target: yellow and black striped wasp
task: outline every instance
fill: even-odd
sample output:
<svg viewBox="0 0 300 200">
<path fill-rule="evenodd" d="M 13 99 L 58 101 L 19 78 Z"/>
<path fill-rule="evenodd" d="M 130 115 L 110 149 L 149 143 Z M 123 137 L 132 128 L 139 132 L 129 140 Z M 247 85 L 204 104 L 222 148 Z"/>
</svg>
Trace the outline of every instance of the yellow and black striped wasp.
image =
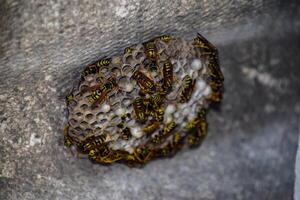
<svg viewBox="0 0 300 200">
<path fill-rule="evenodd" d="M 215 55 L 211 55 L 213 56 L 208 56 L 207 60 L 206 60 L 208 72 L 209 75 L 211 80 L 216 84 L 223 85 L 224 77 L 219 66 L 218 59 Z"/>
<path fill-rule="evenodd" d="M 218 52 L 217 48 L 213 45 L 200 34 L 198 33 L 197 37 L 195 39 L 194 37 L 193 45 L 200 50 L 201 54 L 201 56 L 205 58 L 208 67 L 207 67 L 209 71 L 209 75 L 213 77 L 217 80 L 220 80 L 222 83 L 224 79 L 224 77 L 220 69 L 218 61 Z"/>
<path fill-rule="evenodd" d="M 94 64 L 90 64 L 92 65 L 87 66 L 83 71 L 81 74 L 81 79 L 83 80 L 87 75 L 94 74 L 98 73 L 98 69 L 96 65 Z"/>
<path fill-rule="evenodd" d="M 152 158 L 154 154 L 154 151 L 147 147 L 137 147 L 134 152 L 134 154 L 133 152 L 136 161 L 140 164 L 144 164 Z"/>
<path fill-rule="evenodd" d="M 160 126 L 160 122 L 156 121 L 153 121 L 151 122 L 147 125 L 144 127 L 143 127 L 142 131 L 148 135 L 150 135 L 156 131 Z"/>
<path fill-rule="evenodd" d="M 67 107 L 69 105 L 72 100 L 73 100 L 74 96 L 71 92 L 70 94 L 67 95 L 65 99 Z"/>
<path fill-rule="evenodd" d="M 100 61 L 95 62 L 95 64 L 98 68 L 99 69 L 100 69 L 105 66 L 109 66 L 111 64 L 111 60 L 113 59 L 110 58 L 103 58 L 99 60 Z"/>
<path fill-rule="evenodd" d="M 133 107 L 134 109 L 135 115 L 138 121 L 143 122 L 145 122 L 147 120 L 147 116 L 146 107 L 144 103 L 145 99 L 141 97 L 137 97 L 134 101 L 133 103 Z"/>
<path fill-rule="evenodd" d="M 105 134 L 102 134 L 98 136 L 92 136 L 90 139 L 89 137 L 85 143 L 84 141 L 84 144 L 82 148 L 83 153 L 84 152 L 87 152 L 96 147 L 98 147 L 105 143 L 107 136 L 107 134 L 103 133 Z"/>
<path fill-rule="evenodd" d="M 157 89 L 157 87 L 153 80 L 146 75 L 142 72 L 138 70 L 134 72 L 131 78 L 135 80 L 143 93 L 153 94 Z"/>
<path fill-rule="evenodd" d="M 201 109 L 198 113 L 198 114 L 197 118 L 188 122 L 184 129 L 187 133 L 187 142 L 190 147 L 194 147 L 198 146 L 206 135 L 207 131 L 207 123 L 205 119 L 206 117 L 206 111 L 205 109 Z"/>
<path fill-rule="evenodd" d="M 217 103 L 219 103 L 220 102 L 222 98 L 223 86 L 223 79 L 218 79 L 218 77 L 214 77 L 210 75 L 206 74 L 208 75 L 204 76 L 205 81 L 208 82 L 211 89 L 211 93 L 209 98 L 212 102 Z"/>
<path fill-rule="evenodd" d="M 179 150 L 182 146 L 184 138 L 181 133 L 177 132 L 179 133 L 175 133 L 173 137 L 168 144 L 169 148 L 173 150 L 174 152 L 174 153 Z"/>
<path fill-rule="evenodd" d="M 119 88 L 118 87 L 118 85 L 116 79 L 117 78 L 111 77 L 101 86 L 95 86 L 99 88 L 94 90 L 93 90 L 92 94 L 88 96 L 88 98 L 89 102 L 93 104 L 93 106 L 97 104 L 102 104 L 102 103 L 107 97 L 108 93 L 109 93 L 115 89 Z"/>
<path fill-rule="evenodd" d="M 122 131 L 121 134 L 121 138 L 124 140 L 129 140 L 130 139 L 132 135 L 129 127 L 125 127 Z"/>
<path fill-rule="evenodd" d="M 154 109 L 154 111 L 152 111 L 152 115 L 154 118 L 156 120 L 160 122 L 162 122 L 164 118 L 164 114 L 165 112 L 164 108 L 160 107 L 161 108 Z"/>
<path fill-rule="evenodd" d="M 134 50 L 134 48 L 132 47 L 126 47 L 124 50 L 124 54 L 132 54 Z"/>
<path fill-rule="evenodd" d="M 177 124 L 173 121 L 169 123 L 164 126 L 163 130 L 158 133 L 160 134 L 155 135 L 151 140 L 152 143 L 160 143 L 167 137 L 173 132 L 171 131 L 174 131 L 177 125 L 175 125 Z"/>
<path fill-rule="evenodd" d="M 169 43 L 172 39 L 173 38 L 169 35 L 162 35 L 158 37 L 159 39 L 166 43 Z"/>
<path fill-rule="evenodd" d="M 189 101 L 191 97 L 192 93 L 194 89 L 195 84 L 195 80 L 192 79 L 189 75 L 185 75 L 182 82 L 183 82 L 180 89 L 178 100 L 180 103 L 184 103 Z"/>
<path fill-rule="evenodd" d="M 172 64 L 169 60 L 163 64 L 162 73 L 163 78 L 162 81 L 162 89 L 165 91 L 163 92 L 169 93 L 172 89 L 172 87 L 174 79 L 173 70 L 173 66 Z"/>
<path fill-rule="evenodd" d="M 100 162 L 102 157 L 103 160 L 103 158 L 107 158 L 112 151 L 108 146 L 108 143 L 106 143 L 98 147 L 91 149 L 88 154 L 88 158 L 92 161 L 98 163 L 103 163 L 101 162 Z"/>
<path fill-rule="evenodd" d="M 147 58 L 153 60 L 157 60 L 158 56 L 158 54 L 156 46 L 154 40 L 151 40 L 149 41 L 145 43 L 144 42 L 145 53 Z"/>
<path fill-rule="evenodd" d="M 111 62 L 111 58 L 103 58 L 99 60 L 92 64 L 87 66 L 83 71 L 81 74 L 81 80 L 84 80 L 84 77 L 88 76 L 87 75 L 99 73 L 99 69 L 100 69 L 105 66 L 109 66 L 109 65 Z"/>
<path fill-rule="evenodd" d="M 168 156 L 170 157 L 177 153 L 180 150 L 183 145 L 183 143 L 184 137 L 178 132 L 174 134 L 170 141 L 163 147 L 156 150 L 155 155 L 155 156 L 160 157 L 164 157 Z"/>
<path fill-rule="evenodd" d="M 163 103 L 165 99 L 166 93 L 162 92 L 157 92 L 155 93 L 149 97 L 149 102 L 154 109 L 156 109 L 160 108 L 160 107 Z"/>
<path fill-rule="evenodd" d="M 150 71 L 159 71 L 159 56 L 157 48 L 155 42 L 155 40 L 151 40 L 143 44 L 144 46 L 146 57 L 146 58 L 143 62 L 144 65 L 146 69 L 150 69 Z"/>
<path fill-rule="evenodd" d="M 193 45 L 197 48 L 201 49 L 206 50 L 209 52 L 216 52 L 217 50 L 215 46 L 213 45 L 207 40 L 199 33 L 198 33 L 196 38 L 194 38 L 193 43 Z"/>
<path fill-rule="evenodd" d="M 96 162 L 100 163 L 109 164 L 114 163 L 114 162 L 128 159 L 129 155 L 130 154 L 126 151 L 122 150 L 114 150 L 107 156 L 96 159 Z"/>
</svg>

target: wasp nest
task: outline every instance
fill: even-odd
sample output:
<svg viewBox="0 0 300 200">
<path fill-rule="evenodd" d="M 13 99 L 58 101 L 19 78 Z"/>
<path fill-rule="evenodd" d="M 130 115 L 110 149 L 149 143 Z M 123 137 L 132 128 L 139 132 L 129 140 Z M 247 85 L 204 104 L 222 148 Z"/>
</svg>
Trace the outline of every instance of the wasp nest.
<svg viewBox="0 0 300 200">
<path fill-rule="evenodd" d="M 191 42 L 165 35 L 153 39 L 142 44 L 134 45 L 125 49 L 123 55 L 110 58 L 104 58 L 88 66 L 83 70 L 80 83 L 76 90 L 67 96 L 66 100 L 68 108 L 68 123 L 65 128 L 64 137 L 66 146 L 75 148 L 81 154 L 85 154 L 92 161 L 103 164 L 110 164 L 117 161 L 124 162 L 130 166 L 143 164 L 155 157 L 164 157 L 173 155 L 186 144 L 190 147 L 198 146 L 205 136 L 207 131 L 206 112 L 210 102 L 218 103 L 221 99 L 221 91 L 223 84 L 223 76 L 219 67 L 217 49 L 198 33 L 196 38 Z"/>
</svg>

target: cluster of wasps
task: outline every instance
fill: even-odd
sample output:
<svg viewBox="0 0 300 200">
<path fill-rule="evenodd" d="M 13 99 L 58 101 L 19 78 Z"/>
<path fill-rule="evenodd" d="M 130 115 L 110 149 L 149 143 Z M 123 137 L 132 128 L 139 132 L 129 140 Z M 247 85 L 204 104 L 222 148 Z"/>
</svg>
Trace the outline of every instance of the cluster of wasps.
<svg viewBox="0 0 300 200">
<path fill-rule="evenodd" d="M 147 143 L 139 146 L 134 149 L 133 153 L 123 150 L 114 150 L 109 147 L 111 140 L 109 133 L 102 133 L 101 135 L 89 134 L 82 139 L 76 140 L 68 134 L 69 126 L 66 126 L 64 133 L 66 147 L 76 146 L 80 153 L 88 154 L 89 159 L 97 163 L 108 164 L 119 161 L 123 161 L 130 166 L 142 165 L 153 158 L 160 157 L 172 156 L 182 147 L 185 142 L 191 147 L 195 147 L 199 145 L 205 136 L 207 131 L 206 114 L 206 108 L 200 108 L 196 118 L 187 122 L 185 126 L 182 130 L 178 130 L 180 124 L 176 124 L 174 120 L 164 124 L 164 117 L 166 105 L 166 97 L 172 91 L 174 83 L 177 79 L 173 71 L 173 65 L 170 59 L 165 60 L 161 63 L 155 42 L 156 38 L 143 43 L 144 53 L 146 57 L 142 64 L 144 69 L 155 71 L 160 74 L 161 80 L 157 81 L 143 70 L 138 69 L 133 72 L 131 78 L 135 82 L 139 89 L 138 96 L 132 101 L 133 113 L 127 113 L 121 116 L 122 122 L 116 126 L 121 129 L 120 139 L 129 140 L 132 136 L 130 128 L 125 125 L 126 118 L 133 118 L 139 123 L 142 128 L 143 133 L 149 138 Z M 207 66 L 208 72 L 205 78 L 212 90 L 210 98 L 211 102 L 220 102 L 221 98 L 221 91 L 224 79 L 218 65 L 218 56 L 217 49 L 202 36 L 199 34 L 193 41 L 194 48 L 197 48 L 201 52 L 200 56 Z M 116 77 L 111 76 L 99 84 L 86 89 L 90 94 L 87 98 L 93 107 L 99 106 L 105 101 L 109 101 L 109 94 L 115 90 L 121 90 L 118 84 Z M 194 90 L 196 81 L 186 73 L 182 80 L 176 100 L 177 104 L 183 104 L 190 100 Z M 112 58 L 103 58 L 85 68 L 81 75 L 81 80 L 84 80 L 87 75 L 99 73 L 99 70 L 104 67 L 109 67 L 111 63 Z M 168 43 L 172 40 L 172 36 L 167 35 L 157 37 L 163 42 Z M 131 47 L 124 49 L 124 54 L 131 54 L 135 49 Z M 67 105 L 71 102 L 74 97 L 71 93 L 66 98 Z M 173 135 L 170 140 L 166 140 L 171 135 Z M 152 135 L 158 130 L 158 134 Z"/>
<path fill-rule="evenodd" d="M 207 40 L 200 34 L 198 33 L 197 37 L 193 39 L 193 45 L 201 52 L 200 56 L 202 57 L 205 62 L 207 66 L 208 72 L 205 78 L 206 80 L 209 84 L 212 90 L 212 93 L 210 99 L 213 103 L 218 103 L 222 100 L 222 96 L 224 77 L 220 69 L 219 64 L 218 51 L 216 47 Z"/>
</svg>

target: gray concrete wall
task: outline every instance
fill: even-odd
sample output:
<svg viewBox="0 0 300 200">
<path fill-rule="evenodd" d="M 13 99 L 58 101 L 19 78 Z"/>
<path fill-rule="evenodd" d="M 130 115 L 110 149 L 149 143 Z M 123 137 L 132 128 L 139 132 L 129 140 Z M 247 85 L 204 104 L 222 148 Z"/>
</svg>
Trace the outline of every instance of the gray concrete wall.
<svg viewBox="0 0 300 200">
<path fill-rule="evenodd" d="M 299 33 L 300 27 L 300 13 L 297 1 L 269 0 L 243 1 L 221 0 L 207 1 L 185 0 L 163 1 L 93 1 L 68 1 L 60 0 L 38 1 L 16 1 L 2 0 L 0 4 L 0 176 L 0 199 L 195 199 L 250 200 L 255 199 L 286 200 L 293 199 L 295 175 L 295 156 L 297 151 L 300 107 Z M 209 113 L 209 134 L 201 147 L 192 151 L 181 152 L 172 159 L 157 160 L 140 169 L 131 169 L 121 165 L 105 167 L 72 157 L 62 143 L 62 132 L 66 114 L 64 96 L 78 81 L 80 72 L 84 66 L 105 55 L 119 54 L 127 45 L 143 41 L 163 33 L 169 33 L 189 39 L 194 36 L 199 31 L 218 47 L 220 54 L 220 63 L 225 76 L 225 88 L 224 99 L 220 109 Z"/>
<path fill-rule="evenodd" d="M 295 170 L 296 174 L 294 190 L 294 199 L 296 200 L 300 200 L 300 147 L 299 149 L 300 143 L 300 137 L 298 136 L 299 137 L 298 148 L 296 159 L 296 163 Z M 300 135 L 300 118 L 299 120 L 299 124 L 298 131 Z"/>
</svg>

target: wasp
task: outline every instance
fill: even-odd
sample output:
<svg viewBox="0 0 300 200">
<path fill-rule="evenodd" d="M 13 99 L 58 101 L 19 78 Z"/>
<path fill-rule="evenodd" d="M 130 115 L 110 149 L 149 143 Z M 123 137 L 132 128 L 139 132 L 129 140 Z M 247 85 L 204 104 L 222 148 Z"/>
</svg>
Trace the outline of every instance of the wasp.
<svg viewBox="0 0 300 200">
<path fill-rule="evenodd" d="M 170 134 L 176 127 L 177 126 L 175 122 L 173 121 L 169 123 L 165 125 L 165 126 L 162 131 L 159 132 L 159 134 L 154 136 L 151 141 L 153 143 L 161 143 L 166 137 L 170 135 Z"/>
<path fill-rule="evenodd" d="M 194 134 L 189 134 L 187 137 L 187 143 L 189 147 L 195 147 L 199 146 L 202 140 L 202 138 Z"/>
<path fill-rule="evenodd" d="M 112 161 L 111 163 L 124 159 L 126 159 L 128 157 L 129 153 L 125 151 L 121 150 L 116 150 L 111 153 L 113 154 L 110 154 L 107 160 L 111 160 Z"/>
<path fill-rule="evenodd" d="M 146 75 L 140 71 L 135 71 L 133 75 L 132 74 L 132 78 L 136 81 L 142 92 L 152 94 L 157 90 L 157 88 L 153 80 Z"/>
<path fill-rule="evenodd" d="M 163 135 L 167 135 L 172 132 L 175 128 L 176 127 L 176 123 L 173 121 L 167 124 L 166 125 L 163 129 Z"/>
<path fill-rule="evenodd" d="M 83 150 L 84 152 L 88 151 L 97 146 L 99 146 L 103 144 L 106 140 L 107 136 L 107 134 L 104 134 L 94 137 L 93 138 L 91 141 L 89 141 L 83 145 Z"/>
<path fill-rule="evenodd" d="M 88 155 L 90 159 L 91 159 L 95 158 L 97 153 L 98 153 L 97 149 L 93 149 L 91 150 L 90 150 Z"/>
<path fill-rule="evenodd" d="M 113 151 L 109 151 L 109 153 L 108 154 L 104 156 L 98 155 L 91 157 L 90 158 L 92 161 L 97 163 L 104 164 L 111 164 L 117 161 L 119 161 L 127 158 L 128 152 L 119 150 L 115 150 Z"/>
<path fill-rule="evenodd" d="M 152 110 L 149 112 L 150 114 L 155 120 L 160 122 L 163 121 L 164 117 L 164 109 L 162 108 L 159 108 Z"/>
<path fill-rule="evenodd" d="M 159 127 L 160 125 L 160 123 L 156 121 L 154 121 L 152 122 L 146 126 L 142 129 L 143 131 L 144 132 L 149 135 L 156 131 Z"/>
<path fill-rule="evenodd" d="M 140 97 L 138 97 L 134 100 L 133 105 L 134 111 L 137 119 L 142 122 L 145 122 L 147 117 L 146 111 L 146 107 L 144 103 L 144 98 Z"/>
<path fill-rule="evenodd" d="M 111 58 L 104 58 L 102 59 L 101 59 L 93 64 L 90 65 L 85 68 L 81 75 L 82 80 L 85 76 L 92 74 L 95 74 L 99 72 L 99 69 L 105 66 L 108 66 L 111 62 Z"/>
<path fill-rule="evenodd" d="M 196 130 L 199 136 L 200 136 L 206 133 L 207 128 L 207 124 L 205 120 L 205 119 L 197 117 L 196 119 L 189 121 L 185 127 L 184 126 L 185 131 L 189 132 L 190 131 L 194 129 Z"/>
<path fill-rule="evenodd" d="M 104 58 L 102 59 L 101 59 L 94 64 L 99 68 L 99 69 L 105 66 L 109 66 L 111 62 L 111 58 Z"/>
<path fill-rule="evenodd" d="M 129 140 L 130 139 L 132 135 L 131 134 L 130 128 L 126 127 L 122 130 L 121 134 L 121 138 L 124 140 Z"/>
<path fill-rule="evenodd" d="M 165 93 L 162 92 L 158 92 L 150 96 L 149 101 L 152 105 L 152 107 L 157 108 L 164 102 L 165 97 Z"/>
<path fill-rule="evenodd" d="M 112 163 L 122 159 L 122 156 L 121 156 L 117 154 L 112 153 L 108 156 L 103 157 L 99 156 L 94 157 L 96 158 L 90 159 L 94 162 L 99 164 L 108 165 L 112 164 Z"/>
<path fill-rule="evenodd" d="M 69 105 L 72 100 L 73 100 L 74 96 L 73 94 L 68 94 L 65 99 L 67 105 Z"/>
<path fill-rule="evenodd" d="M 158 38 L 161 40 L 166 43 L 169 43 L 172 39 L 173 38 L 169 35 L 162 35 Z"/>
<path fill-rule="evenodd" d="M 188 123 L 185 128 L 185 129 L 187 132 L 188 133 L 187 140 L 189 146 L 192 147 L 198 146 L 202 140 L 206 135 L 207 129 L 207 124 L 205 120 L 201 118 L 197 118 L 189 122 Z"/>
<path fill-rule="evenodd" d="M 96 148 L 90 150 L 88 154 L 89 159 L 94 160 L 98 157 L 100 156 L 101 157 L 107 156 L 111 153 L 111 149 L 107 146 L 109 145 L 107 144 L 100 146 Z"/>
<path fill-rule="evenodd" d="M 108 91 L 110 91 L 117 87 L 117 85 L 116 78 L 112 77 L 110 77 L 106 83 L 102 86 L 100 90 L 103 92 Z"/>
<path fill-rule="evenodd" d="M 118 88 L 118 85 L 116 79 L 114 77 L 110 77 L 106 83 L 104 84 L 99 88 L 93 91 L 91 95 L 88 96 L 88 100 L 94 105 L 97 103 L 100 104 L 104 101 L 103 100 L 107 98 L 108 93 L 112 91 L 113 89 Z"/>
<path fill-rule="evenodd" d="M 98 69 L 96 65 L 94 64 L 87 66 L 81 74 L 81 76 L 82 80 L 85 76 L 92 74 L 94 74 L 98 73 Z"/>
<path fill-rule="evenodd" d="M 179 148 L 184 138 L 180 133 L 176 133 L 176 135 L 175 133 L 173 137 L 170 141 L 169 144 L 168 144 L 171 149 L 174 149 L 179 150 Z"/>
<path fill-rule="evenodd" d="M 185 131 L 189 131 L 194 128 L 195 128 L 198 122 L 198 121 L 194 119 L 195 120 L 187 121 L 189 122 L 185 125 L 184 129 Z"/>
<path fill-rule="evenodd" d="M 150 40 L 152 41 L 149 41 L 145 43 L 144 44 L 145 51 L 146 57 L 152 60 L 155 60 L 157 57 L 157 50 L 154 40 Z"/>
<path fill-rule="evenodd" d="M 154 152 L 150 149 L 146 147 L 137 147 L 134 152 L 133 154 L 136 159 L 140 164 L 144 164 L 152 158 Z"/>
<path fill-rule="evenodd" d="M 163 80 L 162 81 L 162 87 L 165 92 L 169 93 L 171 91 L 173 82 L 173 66 L 170 61 L 166 62 L 165 62 L 162 69 Z"/>
<path fill-rule="evenodd" d="M 134 49 L 133 47 L 128 47 L 124 49 L 124 54 L 132 54 L 132 53 Z"/>
<path fill-rule="evenodd" d="M 188 102 L 190 100 L 195 84 L 195 80 L 191 79 L 192 78 L 188 75 L 185 75 L 184 79 L 183 77 L 183 83 L 180 90 L 179 97 L 179 102 L 182 103 Z"/>
<path fill-rule="evenodd" d="M 215 83 L 221 84 L 224 80 L 224 77 L 220 69 L 218 61 L 217 55 L 211 55 L 210 57 L 209 55 L 207 67 L 209 75 L 213 78 Z"/>
<path fill-rule="evenodd" d="M 195 39 L 194 37 L 193 45 L 201 50 L 201 56 L 205 56 L 207 58 L 208 62 L 208 66 L 209 74 L 219 80 L 223 81 L 224 79 L 223 75 L 219 67 L 218 60 L 218 52 L 217 48 L 208 41 L 200 34 L 198 33 L 197 37 Z"/>
<path fill-rule="evenodd" d="M 156 153 L 156 156 L 160 157 L 161 156 L 165 157 L 166 156 L 172 156 L 182 147 L 182 143 L 184 139 L 184 137 L 179 133 L 175 133 L 171 140 L 162 148 L 158 149 Z"/>
<path fill-rule="evenodd" d="M 68 133 L 69 129 L 69 125 L 66 125 L 64 129 L 64 145 L 67 147 L 71 147 L 73 145 L 73 141 L 71 137 L 70 137 Z"/>
</svg>

